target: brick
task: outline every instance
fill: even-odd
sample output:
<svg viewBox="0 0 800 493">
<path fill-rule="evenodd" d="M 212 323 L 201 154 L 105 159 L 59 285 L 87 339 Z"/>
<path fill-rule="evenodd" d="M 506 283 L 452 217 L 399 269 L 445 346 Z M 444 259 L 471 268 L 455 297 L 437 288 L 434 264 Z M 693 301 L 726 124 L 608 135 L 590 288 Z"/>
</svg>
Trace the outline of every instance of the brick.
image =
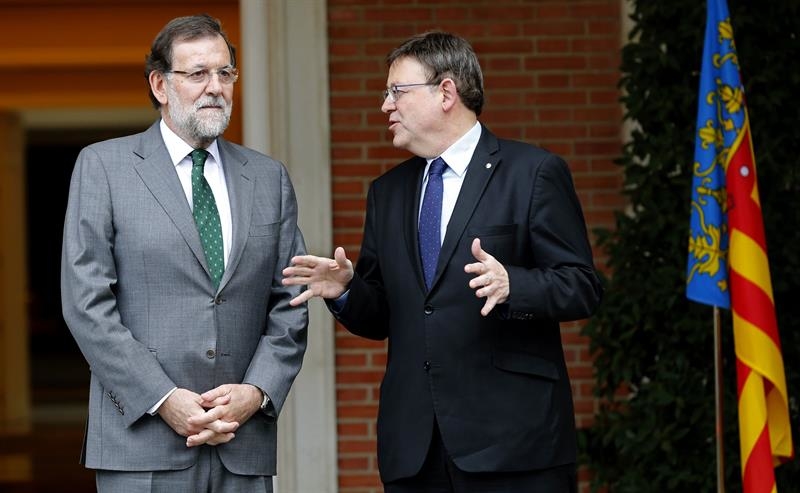
<svg viewBox="0 0 800 493">
<path fill-rule="evenodd" d="M 354 452 L 361 452 L 376 453 L 376 442 L 373 440 L 362 440 L 344 439 L 339 441 L 338 447 L 341 452 L 353 453 Z"/>
<path fill-rule="evenodd" d="M 477 7 L 473 9 L 473 14 L 476 18 L 491 21 L 495 19 L 511 19 L 522 20 L 531 19 L 534 17 L 535 11 L 531 6 L 518 6 L 520 7 L 502 5 L 502 7 L 498 8 L 498 4 L 486 7 Z M 489 2 L 495 4 L 498 2 Z"/>
<path fill-rule="evenodd" d="M 474 50 L 478 53 L 500 53 L 507 54 L 505 53 L 521 54 L 533 52 L 534 44 L 532 40 L 524 38 L 519 38 L 512 40 L 500 40 L 478 41 L 472 43 Z"/>
<path fill-rule="evenodd" d="M 462 21 L 466 20 L 470 18 L 470 9 L 462 8 L 442 7 L 440 6 L 432 10 L 433 19 L 438 20 L 442 20 L 447 22 Z"/>
<path fill-rule="evenodd" d="M 338 461 L 338 468 L 342 471 L 364 471 L 369 469 L 370 464 L 370 460 L 365 457 L 350 457 L 346 458 L 340 458 Z"/>
<path fill-rule="evenodd" d="M 333 218 L 333 227 L 340 229 L 351 229 L 355 228 L 359 230 L 363 228 L 364 223 L 364 219 L 362 215 L 352 216 L 353 215 L 344 216 L 339 214 L 335 214 Z"/>
<path fill-rule="evenodd" d="M 379 165 L 371 164 L 333 164 L 332 169 L 333 175 L 337 177 L 362 177 L 377 176 L 381 174 L 383 168 Z"/>
<path fill-rule="evenodd" d="M 341 353 L 336 355 L 335 363 L 337 368 L 348 367 L 364 367 L 367 363 L 367 358 L 366 354 L 360 353 Z"/>
<path fill-rule="evenodd" d="M 368 474 L 350 474 L 344 473 L 340 475 L 339 482 L 340 487 L 363 486 L 369 486 L 380 487 L 382 483 L 374 475 Z"/>
<path fill-rule="evenodd" d="M 586 33 L 586 26 L 584 20 L 564 20 L 560 21 L 555 19 L 549 19 L 545 22 L 534 22 L 525 25 L 523 32 L 525 36 L 532 36 L 543 37 L 547 36 L 554 37 L 573 37 L 582 35 Z"/>
<path fill-rule="evenodd" d="M 332 191 L 334 195 L 364 195 L 365 190 L 364 184 L 360 181 L 336 181 L 332 183 Z"/>
<path fill-rule="evenodd" d="M 350 403 L 345 406 L 337 406 L 337 418 L 342 420 L 350 418 L 367 418 L 374 419 L 377 415 L 377 405 L 357 404 Z"/>
<path fill-rule="evenodd" d="M 346 388 L 338 388 L 336 392 L 337 402 L 342 403 L 364 402 L 369 400 L 369 393 L 367 388 L 353 388 L 350 387 Z"/>
<path fill-rule="evenodd" d="M 519 71 L 522 65 L 522 61 L 521 57 L 494 57 L 486 60 L 487 61 L 481 66 L 490 71 Z"/>
<path fill-rule="evenodd" d="M 335 245 L 356 245 L 361 243 L 361 232 L 351 233 L 335 232 L 333 236 L 333 240 Z"/>
<path fill-rule="evenodd" d="M 570 69 L 584 69 L 588 67 L 588 62 L 586 57 L 577 55 L 571 56 L 566 55 L 560 56 L 549 56 L 539 55 L 541 56 L 529 57 L 526 58 L 524 66 L 526 70 L 555 70 L 562 71 Z"/>
<path fill-rule="evenodd" d="M 342 337 L 337 336 L 336 345 L 338 349 L 375 348 L 381 347 L 385 344 L 381 341 L 375 341 L 352 335 L 350 335 L 348 331 L 346 336 Z"/>
</svg>

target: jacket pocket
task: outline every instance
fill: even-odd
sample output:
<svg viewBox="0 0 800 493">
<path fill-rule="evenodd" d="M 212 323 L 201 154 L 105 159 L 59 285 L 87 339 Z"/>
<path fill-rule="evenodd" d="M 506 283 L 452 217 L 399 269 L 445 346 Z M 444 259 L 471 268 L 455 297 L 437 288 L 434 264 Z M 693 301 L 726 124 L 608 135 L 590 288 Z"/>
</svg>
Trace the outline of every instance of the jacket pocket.
<svg viewBox="0 0 800 493">
<path fill-rule="evenodd" d="M 505 264 L 514 262 L 515 238 L 518 226 L 517 224 L 506 224 L 504 225 L 476 226 L 467 229 L 468 245 L 471 244 L 474 238 L 480 238 L 481 242 L 481 248 L 497 259 L 500 263 Z"/>
<path fill-rule="evenodd" d="M 492 357 L 494 366 L 502 370 L 518 373 L 527 374 L 554 381 L 561 379 L 556 367 L 551 361 L 532 355 L 524 353 L 501 351 L 494 351 Z"/>
<path fill-rule="evenodd" d="M 515 235 L 518 225 L 516 224 L 505 224 L 503 225 L 496 225 L 472 227 L 467 230 L 467 235 L 471 238 L 482 238 L 492 236 L 498 236 Z"/>
<path fill-rule="evenodd" d="M 254 237 L 273 236 L 279 233 L 280 222 L 276 222 L 268 224 L 251 224 L 249 232 L 249 236 Z"/>
</svg>

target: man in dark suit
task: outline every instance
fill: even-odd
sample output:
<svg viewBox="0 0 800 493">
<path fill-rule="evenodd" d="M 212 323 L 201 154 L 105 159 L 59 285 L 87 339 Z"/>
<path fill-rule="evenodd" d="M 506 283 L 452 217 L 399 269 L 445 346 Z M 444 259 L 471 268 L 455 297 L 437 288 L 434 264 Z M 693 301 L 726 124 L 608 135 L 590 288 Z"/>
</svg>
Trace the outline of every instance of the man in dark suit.
<svg viewBox="0 0 800 493">
<path fill-rule="evenodd" d="M 582 213 L 567 165 L 557 156 L 529 144 L 499 139 L 477 121 L 483 105 L 482 75 L 475 53 L 465 40 L 446 33 L 434 32 L 410 38 L 388 56 L 389 73 L 382 111 L 387 114 L 394 145 L 416 155 L 375 180 L 368 193 L 363 243 L 355 271 L 340 246 L 332 259 L 298 255 L 284 271 L 286 285 L 308 285 L 308 289 L 291 303 L 297 305 L 316 295 L 326 299 L 337 319 L 353 333 L 376 340 L 388 338 L 388 361 L 381 389 L 378 422 L 378 460 L 385 492 L 575 492 L 576 445 L 571 391 L 560 338 L 559 322 L 589 317 L 600 301 L 601 287 L 595 272 Z"/>
<path fill-rule="evenodd" d="M 280 286 L 280 268 L 306 251 L 297 223 L 296 199 L 285 166 L 271 158 L 220 138 L 229 123 L 237 74 L 235 52 L 216 19 L 203 15 L 173 19 L 155 38 L 145 68 L 152 102 L 162 117 L 143 133 L 93 144 L 80 152 L 72 177 L 64 231 L 61 286 L 64 317 L 91 369 L 89 411 L 82 462 L 96 471 L 99 492 L 271 492 L 276 466 L 277 416 L 301 365 L 306 345 L 307 310 L 289 305 L 302 289 Z"/>
</svg>

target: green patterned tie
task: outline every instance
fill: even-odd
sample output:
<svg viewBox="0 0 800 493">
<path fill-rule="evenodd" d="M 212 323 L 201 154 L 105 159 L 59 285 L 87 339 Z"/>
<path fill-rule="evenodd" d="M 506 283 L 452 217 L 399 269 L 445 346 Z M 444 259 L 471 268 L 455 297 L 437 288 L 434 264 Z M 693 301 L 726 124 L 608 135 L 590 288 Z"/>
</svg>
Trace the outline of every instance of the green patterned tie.
<svg viewBox="0 0 800 493">
<path fill-rule="evenodd" d="M 190 153 L 193 164 L 191 178 L 192 183 L 193 213 L 206 259 L 215 287 L 218 287 L 224 270 L 223 247 L 223 240 L 219 214 L 212 191 L 204 176 L 204 164 L 209 153 L 203 149 L 195 149 Z"/>
</svg>

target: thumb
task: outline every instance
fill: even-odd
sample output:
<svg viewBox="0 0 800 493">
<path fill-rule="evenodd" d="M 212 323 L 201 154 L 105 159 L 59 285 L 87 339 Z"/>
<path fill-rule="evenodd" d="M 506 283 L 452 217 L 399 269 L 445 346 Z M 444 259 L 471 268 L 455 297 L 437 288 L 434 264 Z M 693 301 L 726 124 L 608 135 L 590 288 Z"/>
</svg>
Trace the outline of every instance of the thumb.
<svg viewBox="0 0 800 493">
<path fill-rule="evenodd" d="M 337 247 L 334 253 L 334 258 L 337 264 L 340 269 L 349 269 L 349 260 L 347 259 L 345 251 L 343 247 Z"/>
<path fill-rule="evenodd" d="M 481 247 L 481 243 L 479 238 L 475 238 L 472 243 L 471 248 L 471 252 L 474 257 L 481 262 L 487 260 L 488 255 Z"/>
</svg>

